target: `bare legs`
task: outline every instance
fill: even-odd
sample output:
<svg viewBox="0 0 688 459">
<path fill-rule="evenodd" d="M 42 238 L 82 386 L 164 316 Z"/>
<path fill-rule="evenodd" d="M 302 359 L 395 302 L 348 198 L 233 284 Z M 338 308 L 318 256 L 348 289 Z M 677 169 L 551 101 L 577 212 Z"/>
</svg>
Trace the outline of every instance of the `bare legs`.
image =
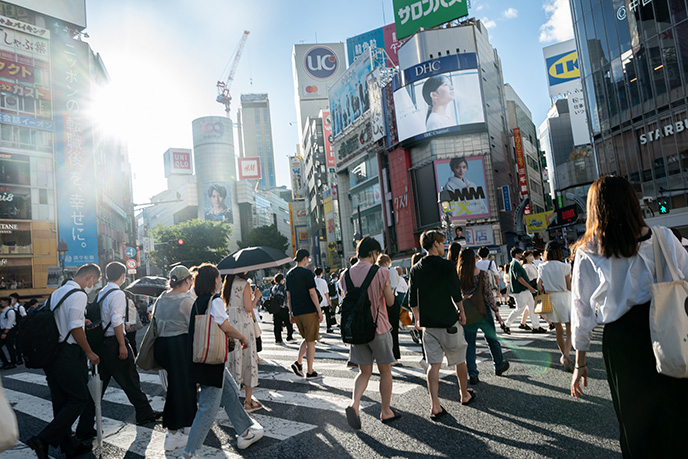
<svg viewBox="0 0 688 459">
<path fill-rule="evenodd" d="M 307 342 L 303 340 L 300 346 L 297 361 L 301 366 L 304 355 L 306 356 L 307 364 L 307 373 L 313 373 L 313 364 L 315 352 L 315 342 Z"/>
<path fill-rule="evenodd" d="M 391 364 L 377 364 L 380 375 L 381 414 L 381 419 L 393 418 L 394 414 L 390 407 L 393 383 L 391 369 Z M 372 365 L 359 365 L 359 372 L 356 377 L 354 383 L 354 389 L 352 397 L 352 407 L 359 416 L 360 402 L 362 396 L 366 389 L 372 374 Z"/>
</svg>

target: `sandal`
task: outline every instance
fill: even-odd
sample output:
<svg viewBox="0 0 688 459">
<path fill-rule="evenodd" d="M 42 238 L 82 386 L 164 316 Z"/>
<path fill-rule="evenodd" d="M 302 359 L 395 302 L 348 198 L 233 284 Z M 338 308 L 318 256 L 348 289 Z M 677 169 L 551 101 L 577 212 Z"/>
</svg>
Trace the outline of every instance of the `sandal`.
<svg viewBox="0 0 688 459">
<path fill-rule="evenodd" d="M 562 355 L 560 358 L 560 362 L 564 367 L 565 371 L 569 372 L 573 372 L 574 367 L 573 363 L 570 358 L 568 358 Z"/>
<path fill-rule="evenodd" d="M 466 390 L 468 391 L 471 396 L 471 398 L 467 401 L 465 402 L 461 401 L 461 404 L 464 405 L 468 405 L 472 403 L 475 399 L 477 395 L 473 389 L 470 388 Z"/>
<path fill-rule="evenodd" d="M 437 421 L 442 417 L 448 414 L 448 412 L 443 408 L 445 407 L 440 406 L 441 410 L 440 412 L 435 414 L 431 414 L 430 418 L 434 421 Z"/>
<path fill-rule="evenodd" d="M 500 326 L 505 334 L 510 335 L 511 333 L 510 327 L 506 326 L 506 325 L 503 321 L 500 325 Z"/>
<path fill-rule="evenodd" d="M 264 408 L 263 405 L 259 402 L 255 400 L 251 400 L 248 404 L 244 402 L 244 408 L 247 413 L 258 411 Z"/>
</svg>

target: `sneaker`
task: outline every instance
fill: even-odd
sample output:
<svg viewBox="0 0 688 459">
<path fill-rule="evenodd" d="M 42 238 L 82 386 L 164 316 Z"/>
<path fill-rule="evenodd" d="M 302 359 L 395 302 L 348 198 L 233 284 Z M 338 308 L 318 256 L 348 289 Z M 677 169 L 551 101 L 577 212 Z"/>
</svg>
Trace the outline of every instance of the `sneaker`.
<svg viewBox="0 0 688 459">
<path fill-rule="evenodd" d="M 291 342 L 296 341 L 296 339 L 292 337 L 287 337 L 286 340 L 287 342 Z"/>
<path fill-rule="evenodd" d="M 498 370 L 495 371 L 495 375 L 498 376 L 502 376 L 502 374 L 506 372 L 510 367 L 510 363 L 508 361 L 504 361 L 502 367 Z"/>
<path fill-rule="evenodd" d="M 252 444 L 261 439 L 264 435 L 264 429 L 260 428 L 250 427 L 247 432 L 244 436 L 237 436 L 237 447 L 242 450 L 248 448 Z"/>
<path fill-rule="evenodd" d="M 27 440 L 26 444 L 34 451 L 39 459 L 49 459 L 48 450 L 49 446 L 40 437 L 36 436 Z"/>
<path fill-rule="evenodd" d="M 322 377 L 322 375 L 318 374 L 315 370 L 311 373 L 307 373 L 306 375 L 306 379 L 308 380 L 312 380 L 317 379 Z"/>
<path fill-rule="evenodd" d="M 291 366 L 291 367 L 293 371 L 297 376 L 302 377 L 304 376 L 303 370 L 303 366 L 297 362 L 295 361 Z"/>
<path fill-rule="evenodd" d="M 178 459 L 200 459 L 200 457 L 199 456 L 195 454 L 189 455 L 187 453 L 183 453 Z"/>
<path fill-rule="evenodd" d="M 541 327 L 536 328 L 538 329 L 534 329 L 533 328 L 532 333 L 536 334 L 540 334 L 547 333 L 547 332 L 548 331 Z"/>
<path fill-rule="evenodd" d="M 550 331 L 555 329 L 555 327 L 554 323 L 552 323 L 549 325 L 549 329 Z"/>
<path fill-rule="evenodd" d="M 532 330 L 532 329 L 529 325 L 521 323 L 518 328 L 524 330 Z"/>
<path fill-rule="evenodd" d="M 164 445 L 165 451 L 174 451 L 174 450 L 186 447 L 188 436 L 183 434 L 181 430 L 176 431 L 178 432 L 172 433 L 168 431 L 166 435 Z"/>
</svg>

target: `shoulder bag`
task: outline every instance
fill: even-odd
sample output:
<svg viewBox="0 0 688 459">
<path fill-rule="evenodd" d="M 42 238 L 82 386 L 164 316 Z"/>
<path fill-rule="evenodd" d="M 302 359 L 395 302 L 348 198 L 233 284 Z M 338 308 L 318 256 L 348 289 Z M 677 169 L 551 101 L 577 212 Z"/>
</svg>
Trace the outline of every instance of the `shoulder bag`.
<svg viewBox="0 0 688 459">
<path fill-rule="evenodd" d="M 469 295 L 464 295 L 463 300 L 463 306 L 466 317 L 466 326 L 474 324 L 482 320 L 486 317 L 487 313 L 483 291 L 484 279 L 487 274 L 481 270 L 479 277 L 478 285 L 473 293 Z"/>
<path fill-rule="evenodd" d="M 194 303 L 195 312 L 194 321 L 193 354 L 193 362 L 202 364 L 213 365 L 222 364 L 226 362 L 229 350 L 228 337 L 220 327 L 213 319 L 211 313 L 211 305 L 214 298 L 212 295 L 202 316 L 196 306 L 198 302 Z"/>
<path fill-rule="evenodd" d="M 137 366 L 144 370 L 162 370 L 163 368 L 155 361 L 154 354 L 155 342 L 158 336 L 156 319 L 155 318 L 155 314 L 157 306 L 157 299 L 153 308 L 151 320 L 142 340 L 140 345 L 138 354 L 136 357 L 135 362 Z"/>
<path fill-rule="evenodd" d="M 553 312 L 550 295 L 547 293 L 538 293 L 536 297 L 536 306 L 534 310 L 534 314 L 545 314 Z"/>
<path fill-rule="evenodd" d="M 653 244 L 656 269 L 657 282 L 649 287 L 652 296 L 650 310 L 650 331 L 657 372 L 664 375 L 676 378 L 688 378 L 688 345 L 686 341 L 688 334 L 688 281 L 681 278 L 678 268 L 674 263 L 662 227 L 652 227 Z M 665 263 L 671 274 L 671 281 L 663 283 Z"/>
</svg>

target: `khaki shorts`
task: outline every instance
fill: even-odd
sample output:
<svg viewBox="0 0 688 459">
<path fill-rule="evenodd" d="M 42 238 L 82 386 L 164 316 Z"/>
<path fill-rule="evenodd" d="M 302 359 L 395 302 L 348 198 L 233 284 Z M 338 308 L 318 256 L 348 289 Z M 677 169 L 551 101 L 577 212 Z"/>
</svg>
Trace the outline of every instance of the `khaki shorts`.
<svg viewBox="0 0 688 459">
<path fill-rule="evenodd" d="M 319 316 L 317 312 L 294 316 L 295 322 L 298 328 L 299 332 L 306 342 L 313 342 L 319 340 L 319 331 L 320 327 Z"/>
<path fill-rule="evenodd" d="M 426 359 L 429 364 L 441 364 L 446 354 L 448 366 L 455 366 L 464 363 L 466 359 L 467 343 L 464 336 L 463 328 L 458 321 L 453 326 L 457 328 L 457 332 L 453 334 L 448 333 L 446 328 L 425 328 L 423 334 L 423 345 L 426 355 Z"/>
<path fill-rule="evenodd" d="M 370 342 L 365 344 L 357 344 L 351 345 L 350 354 L 350 361 L 355 364 L 360 365 L 373 365 L 374 361 L 380 364 L 389 364 L 396 361 L 393 353 L 391 332 L 389 331 L 382 334 L 376 334 L 374 339 Z"/>
</svg>

